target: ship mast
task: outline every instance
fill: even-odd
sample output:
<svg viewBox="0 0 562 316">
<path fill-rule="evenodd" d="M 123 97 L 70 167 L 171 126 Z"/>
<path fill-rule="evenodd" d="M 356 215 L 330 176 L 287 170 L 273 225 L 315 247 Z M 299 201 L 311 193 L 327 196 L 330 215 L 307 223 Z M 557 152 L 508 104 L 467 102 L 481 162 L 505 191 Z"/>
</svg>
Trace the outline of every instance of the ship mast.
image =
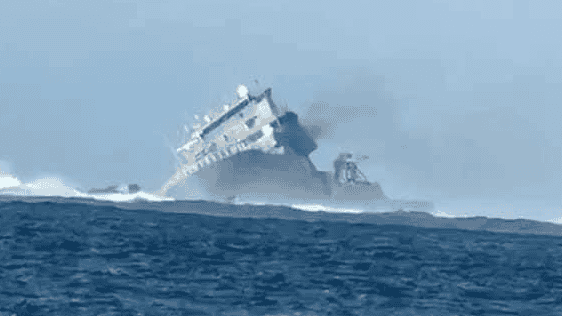
<svg viewBox="0 0 562 316">
<path fill-rule="evenodd" d="M 341 184 L 355 184 L 361 182 L 366 182 L 367 180 L 366 176 L 361 172 L 357 165 L 357 162 L 351 159 L 353 154 L 346 153 L 342 153 L 334 162 L 334 166 L 335 172 L 334 177 L 337 182 Z"/>
</svg>

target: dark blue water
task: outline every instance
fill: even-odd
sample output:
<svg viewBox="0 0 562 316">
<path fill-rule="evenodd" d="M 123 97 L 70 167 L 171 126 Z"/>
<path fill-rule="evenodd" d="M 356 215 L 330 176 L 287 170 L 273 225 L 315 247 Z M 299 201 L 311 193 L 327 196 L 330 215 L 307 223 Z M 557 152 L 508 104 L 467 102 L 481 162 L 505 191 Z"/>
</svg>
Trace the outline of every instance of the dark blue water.
<svg viewBox="0 0 562 316">
<path fill-rule="evenodd" d="M 125 209 L 94 204 L 10 202 L 0 204 L 0 315 L 412 315 L 562 315 L 562 237 L 523 235 L 449 229 L 414 228 L 410 226 L 297 221 L 293 220 L 215 217 L 197 214 L 166 213 L 154 210 Z"/>
</svg>

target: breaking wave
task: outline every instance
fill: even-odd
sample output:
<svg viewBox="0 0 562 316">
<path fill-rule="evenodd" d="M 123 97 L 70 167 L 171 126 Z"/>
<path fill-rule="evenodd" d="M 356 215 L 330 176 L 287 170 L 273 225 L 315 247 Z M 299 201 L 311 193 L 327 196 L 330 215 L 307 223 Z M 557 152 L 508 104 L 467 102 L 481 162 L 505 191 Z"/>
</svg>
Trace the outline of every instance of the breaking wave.
<svg viewBox="0 0 562 316">
<path fill-rule="evenodd" d="M 64 181 L 58 177 L 54 176 L 50 176 L 42 178 L 26 183 L 24 183 L 14 176 L 10 174 L 0 173 L 0 195 L 31 196 L 65 197 L 88 198 L 99 200 L 117 202 L 135 202 L 141 200 L 156 202 L 161 201 L 172 201 L 175 199 L 168 197 L 163 197 L 150 193 L 142 191 L 130 194 L 121 189 L 122 193 L 95 194 L 91 194 L 83 192 L 64 183 Z"/>
<path fill-rule="evenodd" d="M 7 188 L 10 188 L 19 186 L 22 184 L 21 181 L 11 175 L 5 174 L 0 173 L 0 190 Z"/>
<path fill-rule="evenodd" d="M 355 208 L 340 208 L 327 206 L 320 204 L 292 204 L 294 205 L 289 205 L 293 208 L 300 209 L 300 210 L 316 212 L 321 211 L 325 212 L 346 213 L 360 213 L 365 212 L 364 210 Z"/>
<path fill-rule="evenodd" d="M 253 201 L 245 201 L 243 202 L 234 202 L 231 204 L 238 205 L 249 205 L 262 206 L 266 205 L 271 206 L 285 206 L 305 211 L 316 212 L 321 211 L 325 212 L 348 213 L 360 213 L 365 212 L 365 210 L 352 208 L 339 208 L 327 206 L 320 204 L 302 204 L 280 203 L 269 203 Z"/>
<path fill-rule="evenodd" d="M 175 201 L 175 198 L 161 196 L 157 194 L 141 191 L 134 193 L 127 193 L 126 186 L 122 186 L 118 189 L 119 193 L 95 193 L 97 194 L 86 193 L 65 183 L 60 177 L 52 176 L 45 177 L 32 181 L 26 183 L 21 181 L 16 177 L 10 174 L 0 173 L 0 195 L 29 196 L 37 196 L 79 198 L 89 198 L 102 201 L 121 202 L 127 202 L 148 201 L 152 202 L 167 201 Z M 371 212 L 374 210 L 363 209 L 360 207 L 337 207 L 319 203 L 278 203 L 259 201 L 245 198 L 241 199 L 237 198 L 230 203 L 236 205 L 257 205 L 286 206 L 304 211 L 315 212 L 344 213 L 356 213 Z M 437 217 L 453 218 L 467 216 L 456 216 L 440 211 L 431 214 Z M 385 207 L 379 211 L 389 211 Z"/>
<path fill-rule="evenodd" d="M 79 198 L 91 199 L 119 203 L 130 203 L 142 201 L 153 202 L 180 201 L 172 197 L 161 195 L 156 192 L 139 191 L 134 193 L 129 193 L 126 185 L 117 188 L 117 192 L 105 193 L 88 193 L 76 185 L 69 185 L 73 180 L 64 181 L 60 176 L 47 176 L 27 182 L 22 181 L 12 174 L 0 171 L 0 196 L 13 196 Z M 293 201 L 278 201 L 259 199 L 253 199 L 248 196 L 238 196 L 231 201 L 216 200 L 216 202 L 225 202 L 235 205 L 282 206 L 309 212 L 344 213 L 365 213 L 392 212 L 399 208 L 383 205 L 375 208 L 371 207 L 330 205 L 328 201 L 324 203 L 320 201 L 301 202 Z M 437 207 L 432 210 L 423 210 L 436 218 L 451 219 L 470 218 L 476 216 L 491 218 L 520 219 L 524 217 L 517 213 L 505 214 L 495 213 L 493 217 L 489 215 L 495 208 L 486 209 L 479 212 L 469 211 L 462 212 L 450 207 Z M 562 217 L 553 216 L 544 218 L 535 219 L 541 221 L 562 224 Z M 181 200 L 213 201 L 213 198 L 196 197 L 190 199 L 186 198 Z M 405 206 L 406 211 L 410 210 Z"/>
<path fill-rule="evenodd" d="M 166 201 L 176 201 L 171 197 L 164 197 L 157 194 L 141 191 L 134 193 L 130 193 L 126 192 L 126 186 L 123 186 L 118 189 L 119 193 L 90 194 L 68 185 L 61 178 L 54 176 L 49 176 L 25 183 L 21 181 L 16 177 L 10 174 L 0 174 L 0 195 L 27 196 L 63 197 L 74 198 L 90 198 L 101 201 L 122 202 L 126 202 L 149 201 L 153 202 Z M 352 208 L 334 207 L 317 203 L 305 204 L 283 203 L 273 203 L 261 201 L 254 201 L 250 199 L 236 199 L 230 204 L 239 205 L 256 205 L 287 206 L 296 209 L 313 212 L 350 213 L 360 213 L 370 211 L 359 208 Z"/>
<path fill-rule="evenodd" d="M 465 218 L 469 216 L 463 215 L 456 216 L 439 210 L 437 211 L 432 213 L 432 215 L 436 217 L 449 218 Z"/>
</svg>

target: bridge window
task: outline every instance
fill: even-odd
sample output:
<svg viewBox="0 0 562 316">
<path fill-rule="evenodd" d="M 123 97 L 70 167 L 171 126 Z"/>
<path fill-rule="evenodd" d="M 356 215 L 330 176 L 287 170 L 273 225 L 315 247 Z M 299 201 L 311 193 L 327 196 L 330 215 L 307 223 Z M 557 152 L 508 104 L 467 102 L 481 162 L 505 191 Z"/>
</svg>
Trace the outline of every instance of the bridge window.
<svg viewBox="0 0 562 316">
<path fill-rule="evenodd" d="M 213 142 L 209 148 L 208 152 L 216 152 L 218 148 L 217 144 Z"/>
<path fill-rule="evenodd" d="M 249 127 L 247 128 L 252 129 L 255 125 L 256 120 L 257 116 L 255 116 L 253 117 L 245 122 L 245 124 Z"/>
<path fill-rule="evenodd" d="M 264 136 L 264 134 L 262 130 L 258 130 L 258 131 L 249 136 L 245 139 L 246 142 L 251 143 L 255 142 L 260 139 L 260 138 Z"/>
</svg>

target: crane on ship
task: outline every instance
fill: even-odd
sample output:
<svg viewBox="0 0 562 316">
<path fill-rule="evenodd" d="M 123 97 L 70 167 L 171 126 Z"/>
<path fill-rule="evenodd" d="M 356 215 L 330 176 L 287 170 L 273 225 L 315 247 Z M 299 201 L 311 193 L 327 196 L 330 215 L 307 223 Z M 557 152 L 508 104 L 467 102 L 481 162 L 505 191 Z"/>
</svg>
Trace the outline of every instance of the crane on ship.
<svg viewBox="0 0 562 316">
<path fill-rule="evenodd" d="M 353 155 L 350 153 L 341 153 L 338 157 L 334 162 L 334 171 L 335 169 L 334 177 L 336 181 L 341 184 L 357 184 L 369 182 L 366 177 L 360 170 L 357 165 L 357 160 L 352 159 Z"/>
</svg>

